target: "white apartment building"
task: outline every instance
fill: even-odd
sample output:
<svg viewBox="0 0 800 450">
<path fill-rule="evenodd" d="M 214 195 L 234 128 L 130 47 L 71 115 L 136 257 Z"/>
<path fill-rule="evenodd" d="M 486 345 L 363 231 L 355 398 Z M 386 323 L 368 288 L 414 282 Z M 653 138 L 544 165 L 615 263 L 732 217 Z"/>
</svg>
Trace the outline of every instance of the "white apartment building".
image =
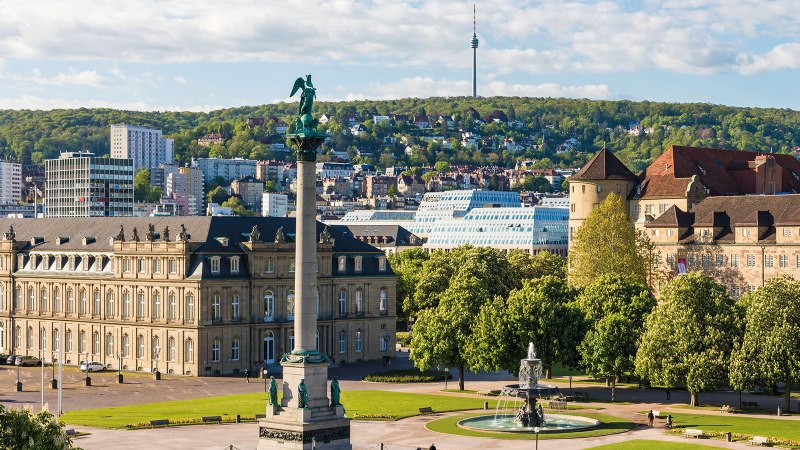
<svg viewBox="0 0 800 450">
<path fill-rule="evenodd" d="M 217 177 L 221 177 L 226 180 L 231 180 L 240 179 L 246 176 L 251 176 L 255 177 L 257 161 L 253 160 L 238 158 L 227 159 L 219 158 L 197 158 L 192 161 L 192 167 L 201 171 L 204 175 L 204 179 L 210 181 Z"/>
<path fill-rule="evenodd" d="M 0 161 L 0 204 L 5 205 L 18 204 L 21 200 L 21 164 L 4 161 Z"/>
<path fill-rule="evenodd" d="M 352 164 L 346 163 L 318 162 L 316 165 L 316 173 L 318 179 L 342 177 L 347 178 L 354 174 L 355 170 Z"/>
<path fill-rule="evenodd" d="M 262 216 L 267 217 L 287 217 L 288 213 L 288 195 L 284 194 L 270 193 L 266 192 L 262 194 Z"/>
<path fill-rule="evenodd" d="M 63 152 L 58 159 L 45 160 L 46 182 L 46 217 L 78 217 L 133 216 L 134 191 L 133 187 L 134 173 L 133 159 L 124 158 L 100 158 L 89 152 Z"/>
<path fill-rule="evenodd" d="M 163 139 L 161 130 L 124 124 L 111 124 L 110 129 L 110 158 L 128 158 L 133 159 L 135 172 L 141 169 L 150 169 L 158 167 L 162 164 L 172 164 L 174 159 L 174 139 Z"/>
<path fill-rule="evenodd" d="M 182 206 L 180 215 L 202 215 L 203 211 L 202 208 L 204 197 L 204 178 L 203 173 L 199 170 L 186 167 L 181 167 L 177 173 L 169 173 L 166 178 L 165 187 L 165 192 L 166 196 L 179 202 Z"/>
</svg>

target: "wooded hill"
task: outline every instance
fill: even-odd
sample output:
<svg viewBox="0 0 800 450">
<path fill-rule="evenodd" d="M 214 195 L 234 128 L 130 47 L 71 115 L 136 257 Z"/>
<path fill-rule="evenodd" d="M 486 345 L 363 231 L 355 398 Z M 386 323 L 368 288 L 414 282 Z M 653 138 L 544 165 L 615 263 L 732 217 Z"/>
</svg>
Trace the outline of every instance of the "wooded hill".
<svg viewBox="0 0 800 450">
<path fill-rule="evenodd" d="M 321 128 L 331 130 L 334 140 L 320 152 L 323 160 L 330 149 L 347 151 L 355 161 L 383 166 L 393 164 L 420 166 L 444 160 L 452 164 L 494 164 L 509 167 L 518 159 L 537 159 L 539 167 L 578 167 L 603 145 L 609 147 L 635 172 L 643 169 L 670 144 L 732 148 L 755 151 L 789 153 L 800 147 L 800 112 L 788 109 L 745 108 L 697 103 L 686 104 L 646 102 L 506 97 L 478 98 L 453 97 L 378 101 L 320 102 L 315 105 L 316 114 L 332 116 L 331 122 Z M 244 125 L 248 117 L 273 118 L 291 124 L 297 104 L 280 103 L 218 110 L 209 112 L 135 112 L 99 108 L 42 111 L 0 110 L 0 157 L 35 164 L 57 156 L 60 151 L 88 150 L 105 155 L 109 150 L 109 124 L 122 122 L 162 129 L 166 137 L 175 138 L 176 161 L 182 164 L 194 157 L 212 156 L 269 159 L 292 158 L 290 153 L 271 151 L 269 144 L 284 141 L 274 130 L 275 121 L 266 120 L 264 126 L 249 129 Z M 452 117 L 452 126 L 434 123 L 430 129 L 420 130 L 412 124 L 391 122 L 373 123 L 373 115 L 429 115 L 435 120 L 441 116 Z M 228 140 L 222 145 L 199 147 L 195 140 L 208 133 L 220 133 Z M 471 131 L 480 136 L 480 150 L 463 147 L 461 130 Z M 353 115 L 363 121 L 364 132 L 357 136 L 351 134 L 345 120 Z M 500 146 L 507 137 L 524 147 L 514 155 Z M 570 137 L 580 142 L 580 148 L 564 152 L 556 152 Z M 424 139 L 432 136 L 442 136 L 450 145 Z M 631 126 L 640 127 L 641 133 L 630 133 Z M 413 148 L 410 156 L 405 153 L 406 146 Z"/>
</svg>

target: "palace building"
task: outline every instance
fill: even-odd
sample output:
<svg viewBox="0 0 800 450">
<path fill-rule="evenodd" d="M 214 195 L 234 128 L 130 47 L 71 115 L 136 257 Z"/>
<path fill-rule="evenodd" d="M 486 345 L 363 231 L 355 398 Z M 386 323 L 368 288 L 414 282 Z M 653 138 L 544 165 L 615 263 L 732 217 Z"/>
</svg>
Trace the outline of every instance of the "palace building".
<svg viewBox="0 0 800 450">
<path fill-rule="evenodd" d="M 264 217 L 151 217 L 121 218 L 0 219 L 0 327 L 0 352 L 44 357 L 47 362 L 63 348 L 65 364 L 77 365 L 82 360 L 98 361 L 110 369 L 195 375 L 233 374 L 275 364 L 293 348 L 295 219 Z M 395 355 L 396 279 L 382 251 L 339 231 L 317 222 L 318 314 L 317 347 L 338 364 Z"/>
</svg>

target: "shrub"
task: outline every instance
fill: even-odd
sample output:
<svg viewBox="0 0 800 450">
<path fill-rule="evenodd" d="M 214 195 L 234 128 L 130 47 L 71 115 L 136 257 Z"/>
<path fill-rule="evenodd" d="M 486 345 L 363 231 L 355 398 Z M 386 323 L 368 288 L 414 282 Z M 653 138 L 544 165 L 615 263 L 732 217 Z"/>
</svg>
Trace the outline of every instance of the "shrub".
<svg viewBox="0 0 800 450">
<path fill-rule="evenodd" d="M 362 378 L 363 381 L 378 382 L 401 383 L 415 383 L 441 381 L 445 380 L 445 373 L 441 371 L 436 371 L 432 370 L 420 371 L 413 368 L 408 370 L 395 370 L 368 374 Z M 452 380 L 452 374 L 447 373 L 447 378 Z"/>
</svg>

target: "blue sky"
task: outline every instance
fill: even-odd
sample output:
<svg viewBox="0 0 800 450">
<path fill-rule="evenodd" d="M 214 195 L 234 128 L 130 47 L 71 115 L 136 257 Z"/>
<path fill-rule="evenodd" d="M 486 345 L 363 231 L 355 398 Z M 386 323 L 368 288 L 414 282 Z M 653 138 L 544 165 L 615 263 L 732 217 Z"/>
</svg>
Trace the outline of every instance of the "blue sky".
<svg viewBox="0 0 800 450">
<path fill-rule="evenodd" d="M 128 2 L 94 0 L 41 1 L 0 0 L 0 108 L 109 107 L 142 110 L 205 110 L 286 100 L 294 78 L 311 72 L 321 99 L 334 100 L 470 95 L 471 63 L 472 1 L 335 0 L 331 1 L 143 0 Z M 800 108 L 799 80 L 800 58 L 800 3 L 796 0 L 733 0 L 527 1 L 478 0 L 478 95 L 537 96 L 720 103 L 741 106 Z"/>
</svg>

